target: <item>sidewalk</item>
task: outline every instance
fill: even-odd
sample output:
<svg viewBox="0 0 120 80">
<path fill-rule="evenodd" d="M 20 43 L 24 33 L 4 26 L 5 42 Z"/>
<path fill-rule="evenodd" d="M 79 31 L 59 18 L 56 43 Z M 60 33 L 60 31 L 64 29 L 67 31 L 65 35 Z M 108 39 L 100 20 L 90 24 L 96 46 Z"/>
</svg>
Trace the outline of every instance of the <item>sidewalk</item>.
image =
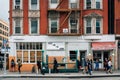
<svg viewBox="0 0 120 80">
<path fill-rule="evenodd" d="M 24 78 L 28 77 L 33 78 L 88 78 L 103 77 L 120 77 L 120 71 L 114 71 L 113 74 L 109 74 L 111 73 L 107 74 L 106 75 L 105 71 L 93 71 L 92 75 L 86 74 L 82 74 L 82 72 L 76 73 L 49 73 L 51 74 L 47 73 L 45 75 L 33 73 L 27 72 L 23 72 L 20 74 L 17 72 L 9 72 L 7 71 L 5 75 L 3 71 L 0 71 L 0 78 Z"/>
</svg>

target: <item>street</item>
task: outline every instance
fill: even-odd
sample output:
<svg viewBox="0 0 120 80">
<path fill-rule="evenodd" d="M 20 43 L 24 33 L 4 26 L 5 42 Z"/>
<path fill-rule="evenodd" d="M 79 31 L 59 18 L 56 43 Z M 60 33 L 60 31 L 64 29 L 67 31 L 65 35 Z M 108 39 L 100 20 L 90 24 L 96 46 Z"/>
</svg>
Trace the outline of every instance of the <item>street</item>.
<svg viewBox="0 0 120 80">
<path fill-rule="evenodd" d="M 103 78 L 0 78 L 0 80 L 120 80 L 120 77 L 105 77 Z"/>
</svg>

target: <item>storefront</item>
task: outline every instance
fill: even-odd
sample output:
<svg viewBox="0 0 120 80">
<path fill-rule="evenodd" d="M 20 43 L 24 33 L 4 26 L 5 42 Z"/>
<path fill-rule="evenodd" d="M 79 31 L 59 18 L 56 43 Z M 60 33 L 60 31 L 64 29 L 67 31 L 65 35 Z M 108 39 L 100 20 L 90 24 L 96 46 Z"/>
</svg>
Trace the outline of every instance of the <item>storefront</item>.
<svg viewBox="0 0 120 80">
<path fill-rule="evenodd" d="M 93 42 L 92 44 L 93 58 L 94 63 L 95 61 L 98 60 L 99 62 L 99 67 L 100 69 L 104 69 L 104 64 L 105 58 L 110 59 L 112 59 L 112 64 L 114 65 L 115 63 L 115 58 L 114 60 L 115 56 L 113 55 L 117 55 L 115 53 L 115 42 Z M 94 64 L 94 68 L 95 68 L 95 64 Z M 116 66 L 114 66 L 114 67 L 115 67 Z"/>
</svg>

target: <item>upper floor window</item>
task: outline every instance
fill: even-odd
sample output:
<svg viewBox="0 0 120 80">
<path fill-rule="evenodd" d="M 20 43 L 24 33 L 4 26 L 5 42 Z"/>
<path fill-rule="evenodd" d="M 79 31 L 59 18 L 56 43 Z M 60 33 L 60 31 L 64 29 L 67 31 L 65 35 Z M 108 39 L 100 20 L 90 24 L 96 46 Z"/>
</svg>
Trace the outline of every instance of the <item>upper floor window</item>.
<svg viewBox="0 0 120 80">
<path fill-rule="evenodd" d="M 57 19 L 51 19 L 50 22 L 50 33 L 56 33 L 58 29 L 58 24 Z"/>
<path fill-rule="evenodd" d="M 58 3 L 58 0 L 51 0 L 52 5 L 54 2 L 55 4 Z"/>
<path fill-rule="evenodd" d="M 91 29 L 92 31 L 91 26 L 91 19 L 86 19 L 86 34 L 91 33 Z"/>
<path fill-rule="evenodd" d="M 102 9 L 102 3 L 103 5 L 102 0 L 85 0 L 85 4 L 84 2 L 85 6 L 84 5 L 85 9 Z"/>
<path fill-rule="evenodd" d="M 102 32 L 102 18 L 85 18 L 85 34 L 101 34 Z"/>
<path fill-rule="evenodd" d="M 17 34 L 21 34 L 22 33 L 21 20 L 19 19 L 15 19 L 14 22 L 14 30 L 15 32 L 13 33 Z"/>
<path fill-rule="evenodd" d="M 31 23 L 30 27 L 31 25 L 30 29 L 30 33 L 33 34 L 38 34 L 39 29 L 38 28 L 39 23 L 38 25 L 38 19 L 31 19 L 30 22 Z"/>
<path fill-rule="evenodd" d="M 50 1 L 49 4 L 49 8 L 56 8 L 58 6 L 59 0 L 48 0 Z"/>
<path fill-rule="evenodd" d="M 20 9 L 21 7 L 22 0 L 15 0 L 15 4 L 14 2 L 15 6 L 15 9 Z"/>
<path fill-rule="evenodd" d="M 39 9 L 39 0 L 30 0 L 30 8 L 31 10 L 35 10 Z"/>
<path fill-rule="evenodd" d="M 78 31 L 78 26 L 77 28 L 78 20 L 76 19 L 70 18 L 70 32 L 73 33 L 77 33 Z"/>
<path fill-rule="evenodd" d="M 91 0 L 86 0 L 86 9 L 91 9 Z"/>
<path fill-rule="evenodd" d="M 70 7 L 71 9 L 78 8 L 78 2 L 79 4 L 78 0 L 70 0 Z"/>
</svg>

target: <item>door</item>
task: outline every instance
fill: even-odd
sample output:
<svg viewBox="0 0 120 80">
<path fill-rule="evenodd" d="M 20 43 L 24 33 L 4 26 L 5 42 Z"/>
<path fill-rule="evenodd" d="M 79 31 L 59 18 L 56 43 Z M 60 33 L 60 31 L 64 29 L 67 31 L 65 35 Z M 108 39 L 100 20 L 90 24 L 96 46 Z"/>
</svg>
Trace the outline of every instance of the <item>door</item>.
<svg viewBox="0 0 120 80">
<path fill-rule="evenodd" d="M 82 68 L 84 65 L 84 60 L 86 56 L 86 51 L 80 51 L 80 60 Z"/>
</svg>

